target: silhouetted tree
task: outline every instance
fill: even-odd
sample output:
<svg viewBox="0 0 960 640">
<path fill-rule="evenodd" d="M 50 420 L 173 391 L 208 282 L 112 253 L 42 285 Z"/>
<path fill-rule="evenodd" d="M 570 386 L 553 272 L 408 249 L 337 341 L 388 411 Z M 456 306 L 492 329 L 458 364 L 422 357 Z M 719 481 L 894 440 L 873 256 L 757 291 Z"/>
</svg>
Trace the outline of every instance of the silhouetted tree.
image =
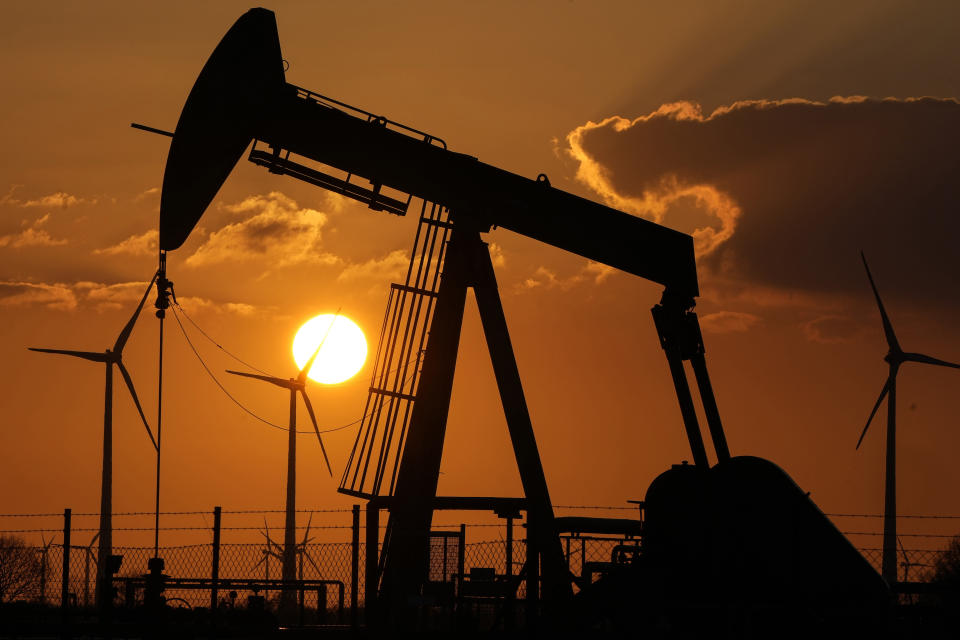
<svg viewBox="0 0 960 640">
<path fill-rule="evenodd" d="M 16 536 L 0 535 L 0 602 L 8 602 L 22 598 L 36 589 L 41 571 L 41 564 L 36 550 L 28 546 L 23 538 Z"/>
<path fill-rule="evenodd" d="M 940 584 L 947 586 L 960 586 L 960 534 L 951 540 L 946 549 L 942 552 L 933 566 L 932 577 L 931 581 Z"/>
<path fill-rule="evenodd" d="M 931 568 L 930 577 L 930 582 L 937 587 L 937 593 L 921 598 L 922 602 L 941 606 L 951 615 L 956 623 L 960 612 L 960 535 L 953 538 L 939 556 Z"/>
</svg>

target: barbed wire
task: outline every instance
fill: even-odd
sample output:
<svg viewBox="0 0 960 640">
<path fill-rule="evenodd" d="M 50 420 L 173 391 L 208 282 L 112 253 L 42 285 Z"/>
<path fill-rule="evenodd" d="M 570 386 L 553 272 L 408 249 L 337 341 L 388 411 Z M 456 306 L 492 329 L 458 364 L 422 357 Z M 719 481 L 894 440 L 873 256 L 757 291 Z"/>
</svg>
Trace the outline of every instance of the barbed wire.
<svg viewBox="0 0 960 640">
<path fill-rule="evenodd" d="M 927 538 L 953 538 L 957 537 L 957 534 L 931 534 L 909 533 L 898 533 L 897 536 L 900 537 Z M 885 533 L 879 532 L 840 531 L 844 535 L 883 536 Z"/>
<path fill-rule="evenodd" d="M 455 529 L 461 526 L 468 528 L 485 528 L 504 527 L 504 524 L 488 523 L 439 523 L 432 526 L 436 529 Z M 0 529 L 0 533 L 53 533 L 62 532 L 63 528 L 27 528 L 23 529 Z M 299 530 L 352 529 L 353 524 L 341 525 L 333 525 L 312 524 L 308 525 L 298 525 L 293 528 Z M 213 526 L 174 526 L 172 527 L 161 527 L 160 531 L 211 531 Z M 265 527 L 261 525 L 255 526 L 221 526 L 220 531 L 263 531 Z M 113 527 L 111 531 L 154 531 L 154 527 Z M 99 531 L 99 527 L 72 527 L 70 532 L 94 532 Z M 380 524 L 379 529 L 384 530 L 388 528 L 389 524 Z M 275 526 L 277 530 L 282 530 L 284 526 Z"/>
<path fill-rule="evenodd" d="M 238 510 L 221 510 L 221 514 L 279 514 L 286 513 L 286 509 L 242 509 Z M 14 513 L 0 514 L 0 518 L 63 517 L 64 512 L 53 512 L 49 513 Z M 345 508 L 335 509 L 318 509 L 302 508 L 294 510 L 298 513 L 352 513 L 352 509 Z M 212 515 L 213 509 L 201 511 L 178 511 L 160 512 L 160 515 Z M 139 516 L 156 516 L 154 511 L 148 512 L 115 512 L 110 515 L 114 517 Z M 72 512 L 70 517 L 98 517 L 100 512 Z"/>
<path fill-rule="evenodd" d="M 960 515 L 931 514 L 929 515 L 899 515 L 895 516 L 899 519 L 960 519 Z M 831 517 L 871 518 L 881 518 L 885 517 L 884 514 L 856 514 L 834 513 L 825 513 L 824 515 Z"/>
<path fill-rule="evenodd" d="M 639 506 L 602 506 L 580 505 L 554 505 L 553 509 L 571 509 L 594 510 L 618 510 L 637 511 Z"/>
<path fill-rule="evenodd" d="M 62 532 L 62 528 L 33 528 L 31 529 L 12 529 L 0 530 L 0 533 L 29 533 Z M 160 531 L 210 531 L 213 527 L 206 526 L 202 527 L 194 526 L 192 527 L 161 527 Z M 235 530 L 262 531 L 264 526 L 221 526 L 220 531 Z M 135 532 L 142 531 L 155 531 L 154 527 L 113 527 L 112 532 L 125 531 Z M 309 529 L 351 529 L 353 525 L 311 525 Z M 78 528 L 71 528 L 71 532 L 94 532 L 99 531 L 99 527 L 82 527 Z M 294 527 L 298 530 L 306 530 L 307 525 Z"/>
<path fill-rule="evenodd" d="M 560 505 L 554 505 L 554 509 L 609 510 L 635 511 L 637 507 L 625 506 Z M 43 512 L 39 513 L 0 513 L 0 518 L 18 518 L 63 517 L 63 512 Z M 908 514 L 896 516 L 900 519 L 942 519 L 953 520 L 960 519 L 960 515 L 940 514 Z M 229 510 L 223 509 L 221 514 L 260 514 L 285 513 L 285 509 L 245 509 Z M 352 509 L 348 508 L 328 509 L 301 508 L 296 510 L 297 513 L 351 513 Z M 829 517 L 870 518 L 883 518 L 884 514 L 824 513 Z M 214 510 L 208 510 L 160 512 L 160 515 L 210 515 Z M 115 517 L 132 516 L 154 516 L 156 512 L 116 512 L 111 515 Z M 99 517 L 99 512 L 73 512 L 71 517 Z"/>
</svg>

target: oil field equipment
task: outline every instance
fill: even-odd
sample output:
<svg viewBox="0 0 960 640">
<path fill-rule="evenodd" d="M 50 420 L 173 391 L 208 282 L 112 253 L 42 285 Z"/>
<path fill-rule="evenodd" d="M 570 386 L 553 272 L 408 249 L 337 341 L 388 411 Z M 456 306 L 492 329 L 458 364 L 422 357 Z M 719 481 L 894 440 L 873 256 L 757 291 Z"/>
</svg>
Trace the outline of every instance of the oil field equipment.
<svg viewBox="0 0 960 640">
<path fill-rule="evenodd" d="M 693 239 L 688 235 L 556 189 L 543 174 L 531 180 L 447 149 L 442 139 L 286 82 L 275 16 L 267 9 L 251 9 L 230 28 L 206 63 L 186 101 L 171 142 L 162 189 L 159 248 L 166 252 L 182 245 L 239 159 L 247 152 L 250 162 L 367 204 L 372 209 L 398 215 L 418 214 L 420 222 L 405 282 L 391 288 L 364 419 L 341 480 L 340 492 L 386 506 L 389 522 L 377 573 L 377 621 L 392 626 L 411 626 L 417 618 L 411 614 L 427 581 L 431 522 L 435 505 L 470 505 L 469 500 L 435 496 L 467 290 L 474 290 L 522 484 L 528 520 L 528 572 L 539 566 L 544 616 L 589 625 L 599 618 L 623 619 L 628 612 L 655 602 L 672 611 L 722 607 L 752 598 L 777 609 L 870 611 L 886 602 L 889 593 L 880 577 L 782 470 L 764 459 L 731 457 L 709 378 L 694 300 L 699 294 Z M 652 312 L 674 384 L 694 463 L 663 473 L 649 488 L 642 552 L 630 555 L 630 570 L 575 588 L 561 549 L 558 529 L 501 303 L 489 250 L 481 236 L 497 226 L 657 283 L 666 288 Z M 684 362 L 689 362 L 718 464 L 710 466 Z"/>
</svg>

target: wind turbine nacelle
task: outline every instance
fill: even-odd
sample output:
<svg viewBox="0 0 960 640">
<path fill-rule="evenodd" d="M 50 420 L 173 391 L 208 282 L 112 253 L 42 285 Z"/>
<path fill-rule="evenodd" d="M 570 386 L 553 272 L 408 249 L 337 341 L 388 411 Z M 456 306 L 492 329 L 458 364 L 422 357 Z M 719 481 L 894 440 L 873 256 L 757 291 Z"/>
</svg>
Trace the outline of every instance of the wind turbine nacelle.
<svg viewBox="0 0 960 640">
<path fill-rule="evenodd" d="M 699 294 L 691 236 L 551 187 L 544 174 L 533 180 L 484 164 L 471 156 L 448 151 L 444 142 L 431 135 L 287 83 L 275 17 L 272 11 L 259 8 L 248 11 L 230 28 L 204 66 L 185 103 L 171 143 L 161 194 L 160 248 L 166 251 L 181 247 L 251 141 L 255 141 L 249 159 L 274 173 L 285 174 L 368 204 L 373 209 L 404 215 L 413 196 L 448 207 L 457 225 L 484 231 L 499 226 L 653 281 L 690 300 Z M 297 155 L 313 163 L 313 167 L 298 160 Z M 328 167 L 343 174 L 339 177 L 330 173 Z M 358 177 L 369 181 L 369 185 L 356 182 Z"/>
</svg>

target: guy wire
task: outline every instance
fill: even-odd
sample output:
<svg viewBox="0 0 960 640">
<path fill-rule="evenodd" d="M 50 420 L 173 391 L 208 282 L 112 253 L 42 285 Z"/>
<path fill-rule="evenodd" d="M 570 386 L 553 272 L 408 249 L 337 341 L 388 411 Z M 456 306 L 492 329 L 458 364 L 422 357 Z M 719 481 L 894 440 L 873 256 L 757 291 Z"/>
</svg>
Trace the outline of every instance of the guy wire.
<svg viewBox="0 0 960 640">
<path fill-rule="evenodd" d="M 208 375 L 222 392 L 241 409 L 255 419 L 273 428 L 283 431 L 289 431 L 289 428 L 271 422 L 258 415 L 244 405 L 229 392 L 212 372 L 189 337 L 180 319 L 176 308 L 171 306 L 174 316 L 185 339 L 194 354 Z M 363 420 L 367 414 L 360 417 L 346 424 L 327 429 L 321 429 L 319 433 L 327 433 L 334 432 L 348 428 L 357 424 Z M 295 430 L 299 434 L 315 433 L 310 430 Z M 182 311 L 180 304 L 176 305 Z M 234 356 L 238 361 L 242 361 Z"/>
</svg>

